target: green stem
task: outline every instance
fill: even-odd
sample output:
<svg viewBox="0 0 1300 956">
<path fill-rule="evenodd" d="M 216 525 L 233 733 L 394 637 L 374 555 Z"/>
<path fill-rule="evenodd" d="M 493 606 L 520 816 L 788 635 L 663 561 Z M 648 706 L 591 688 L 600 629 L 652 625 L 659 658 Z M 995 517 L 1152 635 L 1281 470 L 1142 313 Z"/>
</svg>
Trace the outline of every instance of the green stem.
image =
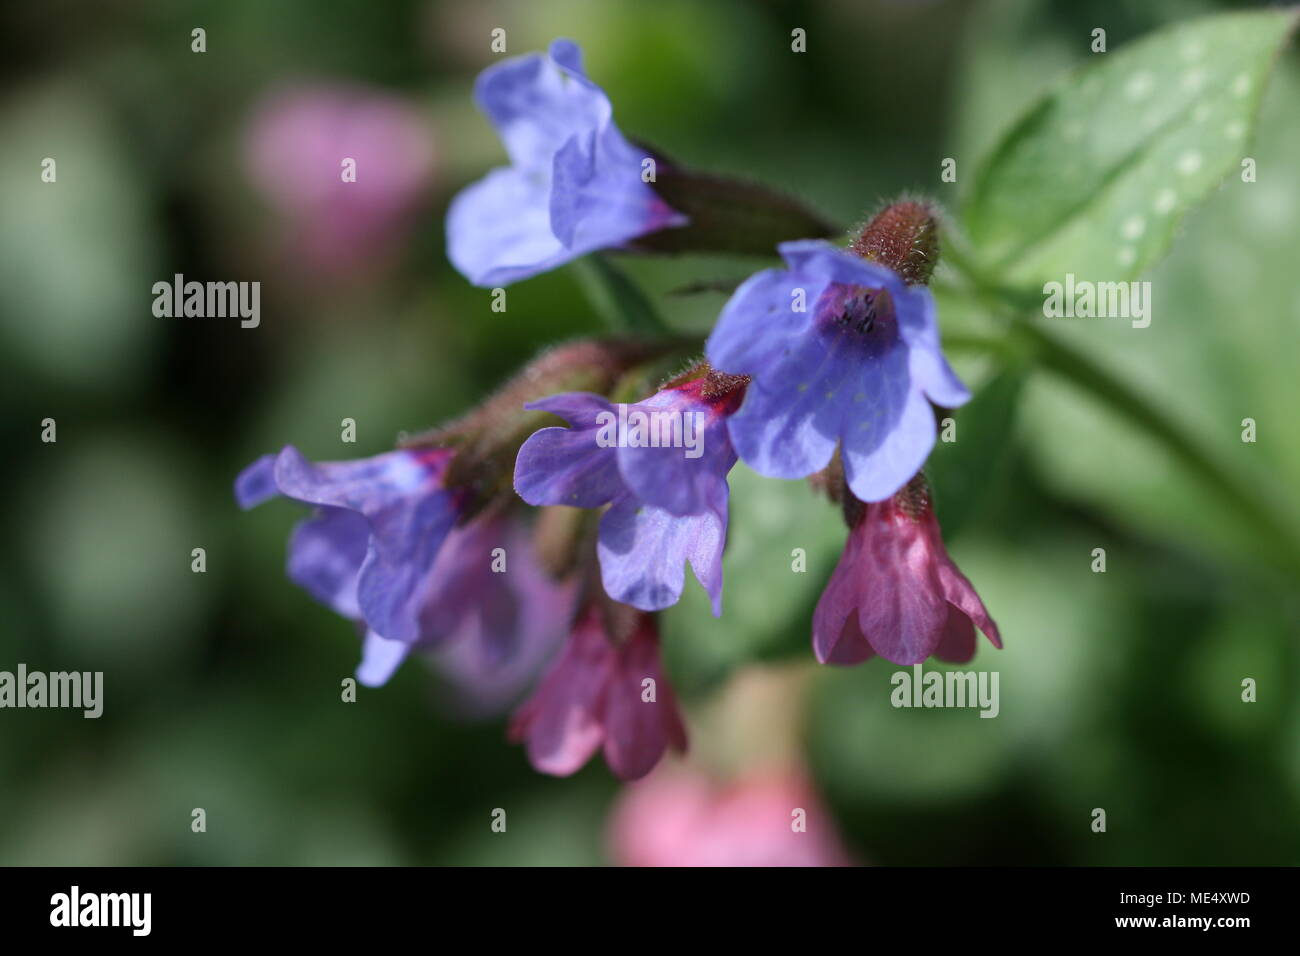
<svg viewBox="0 0 1300 956">
<path fill-rule="evenodd" d="M 592 254 L 577 260 L 574 267 L 582 288 L 590 303 L 614 332 L 652 338 L 671 337 L 673 333 L 641 289 L 620 269 L 600 254 Z"/>
<path fill-rule="evenodd" d="M 1026 348 L 1010 335 L 982 335 L 966 333 L 944 333 L 942 337 L 942 345 L 945 351 L 985 353 L 995 355 L 1009 365 L 1022 365 L 1026 358 Z"/>
</svg>

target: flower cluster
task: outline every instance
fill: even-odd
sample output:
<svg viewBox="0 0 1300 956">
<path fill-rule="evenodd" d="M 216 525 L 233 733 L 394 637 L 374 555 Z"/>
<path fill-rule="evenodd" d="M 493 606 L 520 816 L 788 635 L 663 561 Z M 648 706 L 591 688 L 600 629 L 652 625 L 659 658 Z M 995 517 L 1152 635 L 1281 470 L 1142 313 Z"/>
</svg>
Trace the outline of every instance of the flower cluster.
<svg viewBox="0 0 1300 956">
<path fill-rule="evenodd" d="M 357 462 L 310 463 L 292 447 L 254 462 L 237 480 L 237 498 L 246 508 L 279 494 L 315 508 L 290 539 L 289 577 L 363 630 L 362 681 L 381 684 L 413 649 L 432 653 L 454 680 L 499 701 L 542 674 L 509 726 L 536 769 L 550 774 L 572 774 L 600 750 L 613 773 L 628 780 L 648 774 L 668 749 L 687 746 L 683 720 L 661 660 L 657 613 L 680 600 L 688 563 L 720 616 L 732 468 L 740 461 L 774 479 L 810 478 L 842 505 L 849 529 L 845 551 L 816 608 L 811 627 L 816 658 L 827 664 L 856 664 L 875 654 L 899 664 L 971 658 L 978 628 L 1000 647 L 999 633 L 969 581 L 947 556 L 921 471 L 936 441 L 936 409 L 957 409 L 971 397 L 941 351 L 935 304 L 927 285 L 938 257 L 936 212 L 924 202 L 906 200 L 886 206 L 841 249 L 795 224 L 816 222 L 812 215 L 785 216 L 792 203 L 738 186 L 726 196 L 748 195 L 792 231 L 766 250 L 781 255 L 785 266 L 760 271 L 736 287 L 698 357 L 679 363 L 701 343 L 636 339 L 579 343 L 540 359 L 477 411 L 404 447 Z M 576 45 L 558 40 L 548 53 L 504 62 L 480 76 L 475 96 L 502 138 L 512 164 L 463 189 L 447 215 L 448 257 L 470 282 L 486 287 L 519 280 L 600 250 L 655 249 L 645 238 L 669 229 L 683 242 L 708 243 L 725 217 L 710 219 L 710 190 L 691 192 L 689 175 L 672 178 L 672 204 L 643 172 L 657 156 L 633 144 L 613 125 L 608 97 L 585 75 Z M 522 505 L 540 506 L 548 518 L 528 524 Z"/>
</svg>

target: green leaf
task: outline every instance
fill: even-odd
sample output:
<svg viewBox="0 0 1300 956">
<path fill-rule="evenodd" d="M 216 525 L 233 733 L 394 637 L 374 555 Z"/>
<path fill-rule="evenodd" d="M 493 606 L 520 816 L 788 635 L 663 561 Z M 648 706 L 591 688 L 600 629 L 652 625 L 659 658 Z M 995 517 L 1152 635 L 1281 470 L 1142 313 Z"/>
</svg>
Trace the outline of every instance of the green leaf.
<svg viewBox="0 0 1300 956">
<path fill-rule="evenodd" d="M 576 261 L 574 265 L 584 292 L 593 307 L 612 330 L 619 333 L 633 333 L 652 337 L 669 335 L 671 331 L 644 293 L 624 272 L 600 255 L 590 255 Z"/>
<path fill-rule="evenodd" d="M 1238 170 L 1272 63 L 1298 20 L 1295 9 L 1227 14 L 1199 19 L 1156 33 L 1115 53 L 1093 54 L 1093 63 L 1067 76 L 1014 126 L 987 160 L 964 209 L 963 220 L 984 270 L 1012 286 L 1036 285 L 1072 272 L 1080 279 L 1122 281 L 1136 276 L 1165 251 L 1182 216 L 1209 195 L 1230 170 Z"/>
<path fill-rule="evenodd" d="M 1004 370 L 985 384 L 969 403 L 954 413 L 954 441 L 938 441 L 924 468 L 934 495 L 936 512 L 946 539 L 951 539 L 990 502 L 1007 478 L 1010 465 L 1015 412 L 1024 381 L 1024 371 L 1018 367 Z M 946 429 L 940 427 L 941 438 Z"/>
</svg>

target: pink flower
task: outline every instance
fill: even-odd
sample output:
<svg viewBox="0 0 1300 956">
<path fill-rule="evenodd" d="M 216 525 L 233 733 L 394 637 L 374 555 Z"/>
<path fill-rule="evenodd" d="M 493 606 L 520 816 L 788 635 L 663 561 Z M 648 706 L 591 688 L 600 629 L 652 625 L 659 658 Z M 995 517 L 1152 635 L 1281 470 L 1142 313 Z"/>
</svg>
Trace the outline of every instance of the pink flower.
<svg viewBox="0 0 1300 956">
<path fill-rule="evenodd" d="M 644 781 L 627 788 L 612 813 L 609 831 L 612 856 L 618 864 L 632 866 L 850 866 L 853 862 L 842 844 L 832 820 L 806 778 L 800 772 L 768 771 L 754 773 L 721 788 L 703 775 L 681 769 L 663 771 Z"/>
<path fill-rule="evenodd" d="M 302 85 L 275 92 L 257 108 L 247 131 L 245 150 L 250 179 L 286 224 L 286 245 L 299 263 L 318 272 L 361 267 L 384 257 L 404 235 L 411 213 L 429 184 L 434 168 L 434 135 L 429 123 L 419 111 L 401 99 L 378 90 L 346 85 Z M 355 164 L 355 176 L 350 175 L 348 160 Z"/>
<path fill-rule="evenodd" d="M 581 612 L 565 650 L 532 697 L 517 712 L 510 726 L 511 740 L 524 741 L 529 759 L 535 770 L 562 777 L 574 773 L 602 746 L 606 762 L 614 774 L 625 781 L 642 777 L 656 765 L 670 745 L 680 751 L 686 748 L 686 733 L 671 689 L 661 669 L 656 617 L 615 602 L 592 602 Z"/>
<path fill-rule="evenodd" d="M 889 499 L 859 506 L 842 556 L 820 599 L 813 617 L 813 646 L 822 663 L 856 664 L 875 654 L 901 665 L 917 664 L 934 655 L 945 661 L 964 662 L 974 657 L 977 626 L 997 648 L 1002 648 L 999 632 L 972 585 L 947 555 L 923 478 L 918 477 Z"/>
</svg>

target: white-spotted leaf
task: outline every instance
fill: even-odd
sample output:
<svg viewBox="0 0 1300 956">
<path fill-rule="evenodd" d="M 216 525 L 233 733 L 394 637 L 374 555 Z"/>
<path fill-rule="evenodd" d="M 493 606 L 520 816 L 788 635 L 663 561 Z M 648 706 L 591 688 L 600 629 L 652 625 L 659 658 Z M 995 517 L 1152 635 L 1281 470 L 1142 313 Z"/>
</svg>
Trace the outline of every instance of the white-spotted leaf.
<svg viewBox="0 0 1300 956">
<path fill-rule="evenodd" d="M 1239 168 L 1268 75 L 1299 16 L 1294 9 L 1228 14 L 1202 18 L 1154 34 L 1113 53 L 1096 56 L 1089 65 L 1070 74 L 1031 109 L 1000 142 L 983 167 L 963 212 L 966 229 L 986 272 L 1009 285 L 1028 286 L 1074 274 L 1080 279 L 1121 281 L 1136 276 L 1166 250 L 1180 217 L 1211 193 L 1230 170 Z"/>
</svg>

